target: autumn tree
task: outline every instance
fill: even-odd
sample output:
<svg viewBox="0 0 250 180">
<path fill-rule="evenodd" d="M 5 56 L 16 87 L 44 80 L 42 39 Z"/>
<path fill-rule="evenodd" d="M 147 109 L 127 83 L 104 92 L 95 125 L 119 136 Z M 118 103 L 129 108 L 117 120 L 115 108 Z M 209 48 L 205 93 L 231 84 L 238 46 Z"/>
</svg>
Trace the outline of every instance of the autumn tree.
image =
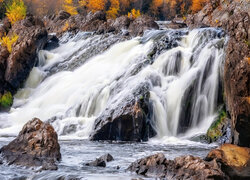
<svg viewBox="0 0 250 180">
<path fill-rule="evenodd" d="M 110 0 L 111 5 L 110 6 L 109 10 L 106 12 L 108 20 L 109 19 L 114 19 L 116 18 L 118 14 L 120 9 L 120 5 L 119 0 Z"/>
<path fill-rule="evenodd" d="M 25 6 L 23 1 L 21 0 L 13 0 L 11 4 L 10 2 L 7 6 L 6 4 L 6 15 L 11 23 L 13 24 L 17 21 L 24 19 L 26 16 L 26 6 Z"/>
<path fill-rule="evenodd" d="M 88 4 L 87 5 L 88 10 L 93 12 L 105 10 L 106 0 L 89 0 Z"/>
<path fill-rule="evenodd" d="M 195 13 L 201 10 L 204 5 L 207 1 L 208 0 L 192 0 L 192 4 L 191 9 L 193 13 Z"/>
<path fill-rule="evenodd" d="M 63 9 L 67 12 L 72 15 L 76 15 L 77 13 L 77 9 L 74 5 L 73 0 L 64 0 Z"/>
</svg>

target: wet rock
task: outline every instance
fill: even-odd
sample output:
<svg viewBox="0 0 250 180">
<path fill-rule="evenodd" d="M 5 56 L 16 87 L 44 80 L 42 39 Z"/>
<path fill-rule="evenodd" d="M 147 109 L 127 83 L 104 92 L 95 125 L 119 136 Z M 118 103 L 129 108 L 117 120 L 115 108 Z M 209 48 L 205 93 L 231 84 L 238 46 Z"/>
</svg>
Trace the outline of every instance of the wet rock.
<svg viewBox="0 0 250 180">
<path fill-rule="evenodd" d="M 188 156 L 184 156 L 178 157 L 173 160 L 167 160 L 163 154 L 159 153 L 139 160 L 131 164 L 128 169 L 129 170 L 138 174 L 143 175 L 150 177 L 155 177 L 175 179 L 229 179 L 220 169 L 216 162 L 217 161 L 207 162 L 198 157 Z"/>
<path fill-rule="evenodd" d="M 198 27 L 202 24 L 208 26 L 219 27 L 224 29 L 230 37 L 228 43 L 228 47 L 226 51 L 226 59 L 224 69 L 224 81 L 225 97 L 228 111 L 232 126 L 232 132 L 231 139 L 232 143 L 242 146 L 250 147 L 250 99 L 249 101 L 250 93 L 250 65 L 249 61 L 250 53 L 250 48 L 249 44 L 250 40 L 250 30 L 249 32 L 250 16 L 249 12 L 250 6 L 249 1 L 237 1 L 229 0 L 231 1 L 210 0 L 207 4 L 201 11 L 194 15 L 189 16 L 186 22 L 191 28 Z"/>
<path fill-rule="evenodd" d="M 143 85 L 139 85 L 138 87 L 135 87 L 135 91 L 130 95 L 119 100 L 120 103 L 114 106 L 111 102 L 111 106 L 106 108 L 106 109 L 95 121 L 94 130 L 90 136 L 90 140 L 105 140 L 128 141 L 147 141 L 149 137 L 153 137 L 156 134 L 152 125 L 152 120 L 150 116 L 151 106 L 149 100 L 149 94 L 148 87 Z M 119 87 L 115 90 L 119 91 Z"/>
<path fill-rule="evenodd" d="M 209 142 L 219 142 L 220 144 L 229 143 L 231 134 L 229 133 L 231 132 L 230 130 L 231 126 L 230 119 L 226 118 L 226 113 L 224 109 L 223 109 L 221 110 L 220 110 L 218 118 L 213 122 L 207 131 L 206 136 Z"/>
<path fill-rule="evenodd" d="M 219 163 L 221 164 L 221 168 L 223 172 L 227 174 L 232 179 L 250 179 L 250 148 L 245 148 L 230 144 L 224 144 L 218 148 L 210 151 L 205 160 L 209 161 L 214 160 Z"/>
<path fill-rule="evenodd" d="M 9 165 L 13 164 L 18 165 L 29 167 L 35 167 L 42 166 L 42 170 L 56 170 L 57 168 L 55 163 L 61 159 L 60 148 L 58 141 L 57 133 L 55 132 L 53 127 L 50 124 L 44 123 L 40 120 L 36 118 L 25 124 L 23 128 L 17 137 L 11 142 L 8 145 L 1 147 L 0 152 L 5 160 L 7 161 Z"/>
<path fill-rule="evenodd" d="M 59 47 L 59 39 L 54 35 L 48 35 L 48 39 L 47 42 L 44 47 L 45 50 L 51 50 L 56 48 Z"/>
<path fill-rule="evenodd" d="M 93 166 L 106 167 L 106 163 L 114 160 L 114 159 L 110 154 L 106 154 L 102 156 L 96 159 L 97 160 L 84 164 L 87 166 Z"/>
<path fill-rule="evenodd" d="M 141 16 L 137 18 L 131 23 L 130 24 L 129 29 L 128 29 L 130 34 L 133 36 L 138 36 L 143 35 L 143 34 L 146 30 L 153 29 L 159 29 L 159 26 L 158 25 L 151 17 L 143 15 L 144 16 Z"/>
<path fill-rule="evenodd" d="M 166 171 L 165 162 L 167 161 L 164 155 L 165 154 L 160 153 L 144 158 L 143 158 L 134 162 L 129 166 L 127 170 L 134 172 L 138 173 L 136 174 L 144 175 L 152 177 L 165 177 Z"/>
</svg>

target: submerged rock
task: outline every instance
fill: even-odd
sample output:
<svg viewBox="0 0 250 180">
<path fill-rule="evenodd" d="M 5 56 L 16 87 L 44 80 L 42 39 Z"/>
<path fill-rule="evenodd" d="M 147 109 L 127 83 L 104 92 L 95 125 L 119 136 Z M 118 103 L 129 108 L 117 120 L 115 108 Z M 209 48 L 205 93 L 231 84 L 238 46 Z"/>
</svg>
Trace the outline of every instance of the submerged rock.
<svg viewBox="0 0 250 180">
<path fill-rule="evenodd" d="M 221 166 L 222 171 L 227 174 L 232 179 L 250 179 L 250 148 L 245 148 L 230 144 L 224 144 L 218 148 L 210 151 L 205 160 L 209 161 L 214 160 L 216 160 Z"/>
<path fill-rule="evenodd" d="M 57 134 L 54 129 L 50 124 L 44 123 L 40 120 L 36 118 L 25 124 L 23 128 L 17 137 L 11 142 L 8 145 L 1 147 L 0 152 L 9 165 L 13 164 L 18 165 L 29 167 L 35 167 L 42 166 L 42 170 L 56 170 L 57 168 L 55 163 L 61 159 L 60 147 L 58 142 L 58 138 Z"/>
<path fill-rule="evenodd" d="M 110 154 L 106 154 L 102 156 L 96 159 L 97 160 L 84 164 L 87 166 L 93 166 L 106 167 L 106 163 L 114 160 L 114 159 Z"/>
</svg>

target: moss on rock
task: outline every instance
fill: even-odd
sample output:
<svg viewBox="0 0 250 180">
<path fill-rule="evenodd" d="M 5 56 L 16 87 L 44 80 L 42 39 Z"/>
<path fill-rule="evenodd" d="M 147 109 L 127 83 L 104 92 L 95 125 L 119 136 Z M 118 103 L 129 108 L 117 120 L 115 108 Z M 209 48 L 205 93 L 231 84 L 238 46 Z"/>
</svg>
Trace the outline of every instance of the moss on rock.
<svg viewBox="0 0 250 180">
<path fill-rule="evenodd" d="M 208 130 L 206 135 L 208 140 L 210 141 L 208 142 L 214 142 L 218 140 L 223 134 L 223 128 L 227 123 L 226 113 L 224 109 L 222 109 L 219 113 L 219 115 L 216 121 L 213 122 Z"/>
<path fill-rule="evenodd" d="M 0 109 L 3 109 L 1 108 L 5 109 L 11 107 L 13 103 L 13 97 L 11 93 L 9 92 L 7 92 L 3 94 L 0 99 Z"/>
</svg>

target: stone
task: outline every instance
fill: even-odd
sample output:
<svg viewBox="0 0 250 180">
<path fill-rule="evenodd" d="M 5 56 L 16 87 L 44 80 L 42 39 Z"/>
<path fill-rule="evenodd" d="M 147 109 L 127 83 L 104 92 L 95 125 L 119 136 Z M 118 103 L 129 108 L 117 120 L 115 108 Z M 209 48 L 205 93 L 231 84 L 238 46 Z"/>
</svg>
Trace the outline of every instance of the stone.
<svg viewBox="0 0 250 180">
<path fill-rule="evenodd" d="M 84 164 L 87 166 L 93 166 L 106 167 L 106 163 L 114 160 L 114 159 L 110 154 L 106 154 L 102 156 L 91 162 Z"/>
<path fill-rule="evenodd" d="M 147 141 L 149 137 L 153 137 L 156 133 L 153 127 L 153 123 L 150 114 L 152 108 L 149 102 L 149 94 L 147 85 L 139 85 L 129 96 L 119 99 L 118 104 L 114 106 L 111 102 L 111 107 L 107 107 L 105 111 L 95 120 L 94 129 L 90 136 L 90 140 L 105 140 L 126 141 L 136 141 L 138 142 L 143 141 Z"/>
<path fill-rule="evenodd" d="M 205 160 L 209 161 L 214 160 L 221 164 L 221 168 L 224 173 L 228 174 L 229 177 L 233 179 L 250 179 L 250 148 L 245 148 L 230 144 L 224 144 L 218 148 L 210 151 L 205 159 Z"/>
<path fill-rule="evenodd" d="M 34 118 L 34 119 L 25 124 L 23 128 L 17 137 L 7 145 L 2 147 L 0 150 L 1 155 L 3 156 L 4 160 L 6 160 L 9 165 L 13 164 L 22 166 L 31 167 L 37 167 L 41 166 L 43 170 L 57 170 L 56 162 L 61 159 L 60 146 L 58 142 L 58 138 L 57 134 L 54 129 L 50 124 L 42 122 L 40 119 Z"/>
</svg>

